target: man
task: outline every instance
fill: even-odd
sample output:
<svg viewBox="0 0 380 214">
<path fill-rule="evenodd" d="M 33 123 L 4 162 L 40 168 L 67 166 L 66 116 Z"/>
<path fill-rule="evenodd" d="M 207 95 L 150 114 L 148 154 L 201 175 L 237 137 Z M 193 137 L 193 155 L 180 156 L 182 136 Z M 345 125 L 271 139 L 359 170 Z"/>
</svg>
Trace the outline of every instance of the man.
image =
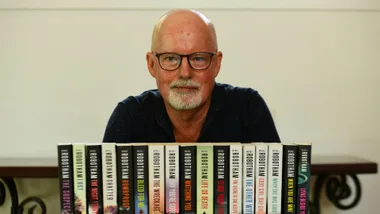
<svg viewBox="0 0 380 214">
<path fill-rule="evenodd" d="M 146 91 L 137 96 L 131 96 L 118 103 L 109 120 L 105 132 L 103 142 L 115 142 L 119 143 L 128 142 L 281 142 L 274 123 L 265 102 L 256 90 L 248 88 L 240 88 L 225 84 L 216 83 L 215 79 L 219 72 L 223 55 L 218 49 L 216 32 L 213 25 L 209 19 L 199 12 L 191 10 L 173 10 L 163 16 L 154 27 L 152 38 L 151 51 L 146 54 L 147 66 L 151 76 L 155 78 L 158 89 Z"/>
</svg>

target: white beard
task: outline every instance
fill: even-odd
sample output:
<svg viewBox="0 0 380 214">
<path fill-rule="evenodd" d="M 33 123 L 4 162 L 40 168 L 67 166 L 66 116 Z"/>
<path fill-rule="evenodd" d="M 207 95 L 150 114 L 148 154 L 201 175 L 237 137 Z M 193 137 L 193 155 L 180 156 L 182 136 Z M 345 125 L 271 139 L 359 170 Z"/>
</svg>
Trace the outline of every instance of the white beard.
<svg viewBox="0 0 380 214">
<path fill-rule="evenodd" d="M 187 110 L 195 108 L 199 106 L 200 106 L 202 100 L 202 96 L 200 91 L 188 93 L 179 93 L 172 90 L 170 90 L 168 100 L 170 105 L 174 108 L 178 110 Z"/>
<path fill-rule="evenodd" d="M 202 95 L 200 89 L 201 85 L 199 83 L 192 80 L 185 80 L 181 79 L 171 83 L 169 91 L 169 95 L 168 100 L 170 105 L 174 108 L 178 110 L 187 110 L 195 108 L 201 105 L 202 99 Z M 178 92 L 174 89 L 171 89 L 176 86 L 194 86 L 198 88 L 199 89 L 194 92 Z"/>
</svg>

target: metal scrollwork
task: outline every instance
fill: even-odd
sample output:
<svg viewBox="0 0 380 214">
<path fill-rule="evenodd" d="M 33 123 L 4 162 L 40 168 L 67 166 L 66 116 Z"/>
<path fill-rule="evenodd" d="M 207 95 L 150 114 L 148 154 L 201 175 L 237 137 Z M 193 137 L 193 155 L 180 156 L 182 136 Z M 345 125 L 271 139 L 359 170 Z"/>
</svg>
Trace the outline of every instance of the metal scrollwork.
<svg viewBox="0 0 380 214">
<path fill-rule="evenodd" d="M 1 182 L 0 183 L 0 206 L 2 206 L 4 204 L 6 196 L 6 192 L 4 184 Z"/>
<path fill-rule="evenodd" d="M 38 205 L 41 209 L 41 214 L 46 214 L 46 206 L 42 200 L 40 198 L 32 196 L 27 198 L 21 202 L 19 210 L 20 210 L 20 213 L 24 213 L 23 212 L 25 205 L 29 204 L 30 203 L 35 203 L 38 204 L 33 206 L 28 210 L 28 214 L 33 214 L 35 209 Z"/>
<path fill-rule="evenodd" d="M 326 195 L 328 199 L 333 205 L 339 209 L 344 210 L 350 209 L 356 206 L 359 202 L 361 198 L 361 185 L 356 175 L 350 175 L 341 175 L 338 177 L 331 177 L 327 175 L 318 176 L 314 188 L 313 200 L 314 201 L 310 202 L 311 208 L 311 214 L 321 214 L 320 207 L 320 200 L 322 188 L 324 183 L 326 183 Z M 349 198 L 352 194 L 352 189 L 347 183 L 347 177 L 351 177 L 354 183 L 355 195 L 353 201 L 347 205 L 341 203 L 341 201 Z"/>
<path fill-rule="evenodd" d="M 8 188 L 11 200 L 11 214 L 23 214 L 24 207 L 28 204 L 33 202 L 37 204 L 28 209 L 28 214 L 33 214 L 35 209 L 38 205 L 42 210 L 41 214 L 46 214 L 46 206 L 45 204 L 40 198 L 36 197 L 29 197 L 22 201 L 20 205 L 19 204 L 18 198 L 18 194 L 15 183 L 13 178 L 7 177 L 0 177 L 0 206 L 1 206 L 5 203 L 6 195 L 6 191 L 5 186 Z"/>
</svg>

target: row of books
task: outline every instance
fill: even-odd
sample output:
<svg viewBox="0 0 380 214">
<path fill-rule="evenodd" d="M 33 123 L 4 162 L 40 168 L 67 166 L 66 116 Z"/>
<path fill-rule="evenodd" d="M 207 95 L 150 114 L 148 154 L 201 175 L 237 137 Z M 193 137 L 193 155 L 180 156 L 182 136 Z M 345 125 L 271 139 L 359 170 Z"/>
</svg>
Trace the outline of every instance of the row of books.
<svg viewBox="0 0 380 214">
<path fill-rule="evenodd" d="M 232 143 L 127 143 L 123 144 L 113 143 L 61 143 L 57 145 L 58 155 L 61 209 L 61 214 L 146 214 L 150 213 L 159 214 L 220 214 L 224 213 L 239 214 L 261 214 L 265 213 L 308 214 L 309 197 L 311 154 L 311 143 Z"/>
</svg>

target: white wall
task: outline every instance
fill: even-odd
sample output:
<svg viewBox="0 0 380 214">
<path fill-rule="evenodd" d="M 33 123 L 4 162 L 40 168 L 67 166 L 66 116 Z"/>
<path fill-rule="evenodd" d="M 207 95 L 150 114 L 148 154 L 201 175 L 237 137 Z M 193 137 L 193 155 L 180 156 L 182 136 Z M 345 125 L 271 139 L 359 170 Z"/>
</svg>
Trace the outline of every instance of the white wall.
<svg viewBox="0 0 380 214">
<path fill-rule="evenodd" d="M 379 81 L 380 77 L 380 17 L 379 4 L 374 1 L 350 1 L 354 6 L 348 10 L 339 10 L 339 0 L 329 6 L 327 1 L 319 1 L 319 10 L 289 9 L 277 10 L 275 6 L 258 9 L 202 9 L 216 24 L 220 48 L 224 53 L 224 59 L 218 81 L 255 88 L 262 94 L 275 114 L 277 127 L 283 141 L 313 141 L 313 154 L 330 154 L 345 153 L 364 157 L 376 161 L 380 161 L 377 127 L 380 121 Z M 40 1 L 33 5 L 11 1 L 2 1 L 0 13 L 0 157 L 56 157 L 56 143 L 67 141 L 101 141 L 106 123 L 117 102 L 129 95 L 136 95 L 146 89 L 155 87 L 154 82 L 146 70 L 145 52 L 149 50 L 150 35 L 154 22 L 167 10 L 153 9 L 128 9 L 124 4 L 122 9 L 106 9 L 104 5 L 95 7 L 79 8 L 56 4 Z M 16 182 L 20 186 L 21 198 L 34 194 L 41 195 L 46 202 L 50 213 L 58 213 L 58 184 L 56 179 L 42 180 L 21 179 Z M 379 175 L 359 176 L 363 184 L 363 197 L 359 206 L 348 212 L 337 211 L 327 203 L 322 213 L 376 213 L 378 209 L 375 200 L 380 190 Z M 8 211 L 10 206 L 2 206 L 0 212 Z M 356 8 L 370 10 L 352 10 Z M 37 185 L 32 188 L 28 184 Z"/>
</svg>

